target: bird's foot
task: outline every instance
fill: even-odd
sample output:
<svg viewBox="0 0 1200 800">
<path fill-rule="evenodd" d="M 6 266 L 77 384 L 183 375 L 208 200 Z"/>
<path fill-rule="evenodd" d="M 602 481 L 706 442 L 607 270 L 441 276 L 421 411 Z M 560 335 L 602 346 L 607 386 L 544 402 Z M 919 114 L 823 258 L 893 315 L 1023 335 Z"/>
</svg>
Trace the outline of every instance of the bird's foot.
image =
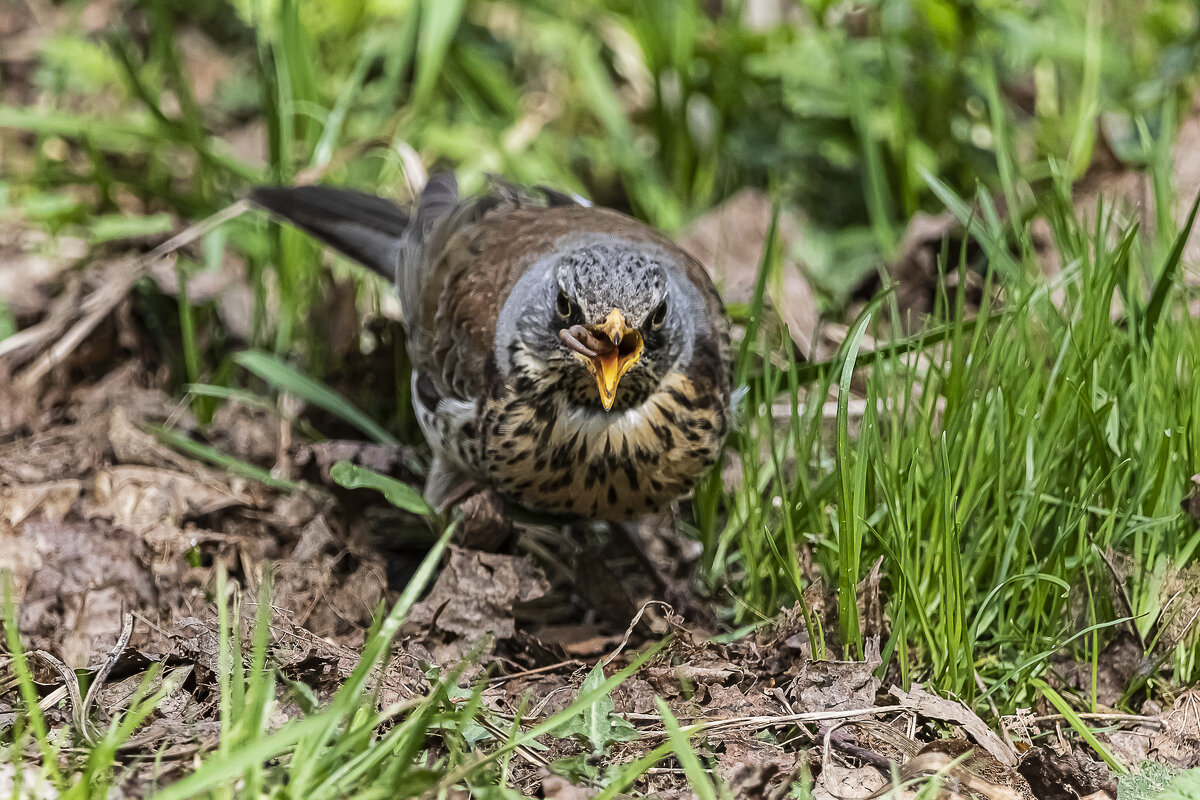
<svg viewBox="0 0 1200 800">
<path fill-rule="evenodd" d="M 490 552 L 498 551 L 515 533 L 515 527 L 511 519 L 506 515 L 503 498 L 491 488 L 486 487 L 480 488 L 477 484 L 469 487 L 470 491 L 464 492 L 446 505 L 457 504 L 462 519 L 454 535 L 456 543 L 466 548 Z M 453 494 L 458 494 L 457 488 Z"/>
</svg>

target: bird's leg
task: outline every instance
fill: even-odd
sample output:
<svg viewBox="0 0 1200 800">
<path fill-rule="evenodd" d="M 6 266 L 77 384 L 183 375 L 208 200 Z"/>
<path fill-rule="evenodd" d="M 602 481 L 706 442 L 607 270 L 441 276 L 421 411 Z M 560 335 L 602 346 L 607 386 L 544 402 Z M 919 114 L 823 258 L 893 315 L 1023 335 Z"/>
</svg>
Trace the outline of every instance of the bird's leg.
<svg viewBox="0 0 1200 800">
<path fill-rule="evenodd" d="M 514 533 L 515 528 L 505 512 L 503 499 L 493 489 L 455 469 L 442 459 L 435 457 L 428 474 L 425 493 L 427 502 L 441 513 L 457 507 L 463 517 L 454 535 L 455 543 L 464 547 L 491 552 L 498 550 Z"/>
<path fill-rule="evenodd" d="M 489 487 L 476 488 L 475 492 L 464 498 L 458 508 L 463 516 L 461 524 L 455 534 L 456 543 L 464 547 L 489 552 L 496 552 L 515 534 L 515 526 L 506 513 L 503 498 L 494 490 Z"/>
<path fill-rule="evenodd" d="M 643 543 L 640 538 L 632 529 L 622 522 L 610 521 L 608 525 L 615 538 L 621 541 L 635 556 L 653 582 L 660 597 L 665 599 L 673 593 L 673 584 L 657 567 L 646 551 Z"/>
<path fill-rule="evenodd" d="M 439 500 L 438 505 L 444 509 L 448 509 L 460 504 L 469 497 L 474 494 L 485 491 L 486 487 L 478 481 L 470 480 L 465 480 L 453 488 Z"/>
</svg>

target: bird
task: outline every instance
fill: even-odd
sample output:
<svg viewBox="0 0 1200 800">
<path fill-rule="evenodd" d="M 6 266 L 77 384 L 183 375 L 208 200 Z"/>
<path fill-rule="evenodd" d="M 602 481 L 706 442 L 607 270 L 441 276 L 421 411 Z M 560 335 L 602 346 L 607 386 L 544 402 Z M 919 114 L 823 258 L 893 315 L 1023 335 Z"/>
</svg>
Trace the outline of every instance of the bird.
<svg viewBox="0 0 1200 800">
<path fill-rule="evenodd" d="M 664 508 L 689 491 L 718 458 L 731 423 L 731 323 L 705 267 L 657 230 L 618 211 L 595 206 L 577 196 L 544 187 L 526 190 L 498 181 L 477 195 L 461 197 L 453 172 L 432 175 L 413 204 L 406 207 L 380 196 L 324 185 L 257 187 L 247 199 L 392 282 L 398 294 L 412 370 L 412 395 L 417 421 L 433 453 L 425 488 L 426 501 L 441 511 L 473 489 L 487 489 L 531 512 L 604 521 L 632 520 Z"/>
</svg>

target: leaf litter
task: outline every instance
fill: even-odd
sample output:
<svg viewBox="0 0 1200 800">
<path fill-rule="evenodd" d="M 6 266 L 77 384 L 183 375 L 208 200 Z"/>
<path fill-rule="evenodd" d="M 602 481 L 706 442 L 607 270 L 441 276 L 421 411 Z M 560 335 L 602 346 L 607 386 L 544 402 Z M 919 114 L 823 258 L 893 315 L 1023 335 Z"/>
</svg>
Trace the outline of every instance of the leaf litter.
<svg viewBox="0 0 1200 800">
<path fill-rule="evenodd" d="M 93 732 L 125 704 L 151 669 L 167 695 L 128 746 L 146 759 L 126 777 L 127 790 L 184 773 L 190 759 L 217 743 L 218 626 L 212 600 L 217 570 L 227 571 L 247 608 L 253 607 L 268 564 L 274 564 L 269 655 L 282 677 L 278 707 L 285 718 L 303 713 L 302 696 L 322 703 L 351 674 L 371 619 L 401 590 L 433 533 L 418 514 L 398 512 L 372 491 L 346 489 L 334 480 L 335 465 L 348 462 L 411 483 L 419 479 L 413 450 L 351 441 L 300 442 L 271 410 L 232 401 L 221 408 L 215 425 L 201 425 L 173 395 L 163 364 L 147 343 L 129 290 L 138 272 L 169 257 L 169 247 L 151 256 L 99 264 L 83 272 L 47 273 L 60 290 L 28 301 L 24 329 L 0 347 L 0 567 L 10 572 L 25 648 L 44 653 L 33 665 L 49 723 L 58 731 Z M 526 725 L 547 718 L 627 662 L 629 653 L 669 632 L 672 642 L 640 671 L 513 767 L 519 786 L 548 798 L 586 798 L 605 771 L 645 755 L 667 737 L 655 700 L 661 698 L 718 776 L 741 797 L 781 798 L 793 783 L 811 780 L 815 797 L 867 797 L 935 777 L 945 797 L 1116 797 L 1117 784 L 1102 763 L 1058 733 L 1050 714 L 996 722 L 1021 739 L 1017 749 L 963 703 L 914 686 L 884 692 L 877 638 L 864 661 L 815 661 L 797 608 L 735 642 L 721 642 L 704 598 L 691 597 L 684 617 L 670 609 L 641 616 L 656 589 L 628 555 L 597 544 L 595 529 L 531 526 L 492 553 L 462 545 L 449 549 L 438 578 L 413 610 L 378 681 L 381 704 L 426 692 L 431 671 L 473 659 L 460 684 L 482 686 L 481 725 L 519 715 Z M 1180 770 L 1200 763 L 1200 700 L 1185 692 L 1169 708 L 1148 707 L 1099 736 L 1130 764 L 1159 759 Z M 266 471 L 283 467 L 298 490 L 275 489 L 184 456 L 150 432 L 151 425 L 165 425 Z M 659 568 L 677 587 L 687 587 L 694 562 L 662 524 L 647 526 Z M 774 290 L 777 304 L 794 304 L 796 345 L 810 351 L 816 319 L 810 296 L 791 278 Z M 1167 579 L 1174 615 L 1162 622 L 1166 640 L 1195 614 L 1197 576 L 1181 573 Z M 648 772 L 637 788 L 667 796 L 690 796 L 683 769 L 666 762 Z M 740 198 L 719 212 L 731 219 L 764 212 L 762 198 Z M 750 257 L 734 254 L 726 279 L 745 273 Z M 79 668 L 96 678 L 84 698 L 73 676 Z M 833 607 L 819 588 L 807 599 L 812 608 Z M 10 680 L 0 696 L 6 710 L 18 703 Z M 1116 648 L 1109 656 L 1113 671 L 1131 672 Z M 867 614 L 877 635 L 886 633 L 882 612 Z M 245 620 L 236 633 L 249 642 Z M 879 594 L 878 580 L 862 594 Z"/>
</svg>

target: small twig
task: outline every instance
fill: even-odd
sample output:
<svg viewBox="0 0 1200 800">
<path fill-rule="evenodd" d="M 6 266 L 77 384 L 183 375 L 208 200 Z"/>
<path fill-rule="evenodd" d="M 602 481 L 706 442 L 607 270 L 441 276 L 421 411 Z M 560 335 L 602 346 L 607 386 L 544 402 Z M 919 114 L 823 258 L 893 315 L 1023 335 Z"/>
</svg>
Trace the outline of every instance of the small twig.
<svg viewBox="0 0 1200 800">
<path fill-rule="evenodd" d="M 39 710 L 44 712 L 56 705 L 67 696 L 68 691 L 65 685 L 56 688 L 40 700 L 38 704 Z"/>
<path fill-rule="evenodd" d="M 96 327 L 127 295 L 135 282 L 149 266 L 185 246 L 199 239 L 217 227 L 247 211 L 250 205 L 243 199 L 185 229 L 147 254 L 127 261 L 114 277 L 82 301 L 80 308 L 82 316 L 64 332 L 59 329 L 63 321 L 52 320 L 13 335 L 0 344 L 0 357 L 27 346 L 36 345 L 54 336 L 58 337 L 52 346 L 14 378 L 14 384 L 26 388 L 36 383 L 55 367 L 62 363 Z"/>
<path fill-rule="evenodd" d="M 557 663 L 504 675 L 495 676 L 488 681 L 489 685 L 497 685 L 505 683 L 512 680 L 544 673 L 567 667 L 579 667 L 584 666 L 584 662 L 578 659 L 571 659 Z"/>
<path fill-rule="evenodd" d="M 651 600 L 644 603 L 633 618 L 628 627 L 621 641 L 613 652 L 599 663 L 606 667 L 618 657 L 628 644 L 632 634 L 648 607 L 653 605 L 662 606 L 666 611 L 668 617 L 674 614 L 674 608 L 669 604 L 665 602 L 656 600 Z"/>
<path fill-rule="evenodd" d="M 518 745 L 514 748 L 514 752 L 533 765 L 545 768 L 549 768 L 549 762 L 534 751 L 523 745 Z M 481 715 L 473 720 L 490 732 L 499 742 L 503 742 L 507 739 L 508 735 L 505 731 Z"/>
<path fill-rule="evenodd" d="M 90 710 L 99 691 L 106 681 L 109 675 L 127 646 L 134 627 L 134 615 L 127 612 L 124 617 L 122 630 L 117 642 L 107 654 L 104 661 L 100 665 L 92 681 L 84 701 L 82 711 L 84 718 L 90 718 Z"/>
<path fill-rule="evenodd" d="M 1161 726 L 1163 723 L 1161 718 L 1157 716 L 1149 716 L 1115 713 L 1077 713 L 1078 718 L 1102 721 L 1125 722 L 1140 724 L 1155 725 Z M 1029 718 L 1028 721 L 1037 723 L 1044 722 L 1057 722 L 1066 718 L 1060 714 L 1049 714 Z"/>
<path fill-rule="evenodd" d="M 79 685 L 78 677 L 73 670 L 55 656 L 44 650 L 37 650 L 34 652 L 59 673 L 70 700 L 72 722 L 74 726 L 89 744 L 95 745 L 98 739 L 83 712 L 84 705 Z"/>
<path fill-rule="evenodd" d="M 978 671 L 974 671 L 974 676 L 977 686 L 987 697 L 987 701 L 994 717 L 1000 724 L 999 726 L 1001 735 L 1012 752 L 1019 752 L 1015 744 L 1009 734 L 1007 727 L 1004 723 L 998 708 L 991 695 L 987 694 L 986 687 L 984 680 Z"/>
<path fill-rule="evenodd" d="M 824 745 L 827 750 L 831 743 L 840 751 L 857 759 L 865 764 L 875 767 L 886 775 L 890 773 L 892 761 L 886 757 L 871 750 L 852 743 L 846 735 L 838 730 L 842 722 L 837 725 L 829 726 L 818 725 L 818 730 L 824 735 Z"/>
<path fill-rule="evenodd" d="M 702 732 L 706 733 L 718 730 L 745 728 L 759 728 L 860 718 L 907 710 L 904 706 L 892 705 L 841 711 L 810 712 L 775 716 L 748 716 L 699 721 L 679 728 L 684 733 Z M 621 716 L 626 719 L 642 719 L 655 720 L 659 719 L 656 715 L 626 714 Z M 643 736 L 666 736 L 666 730 L 643 731 Z"/>
</svg>

